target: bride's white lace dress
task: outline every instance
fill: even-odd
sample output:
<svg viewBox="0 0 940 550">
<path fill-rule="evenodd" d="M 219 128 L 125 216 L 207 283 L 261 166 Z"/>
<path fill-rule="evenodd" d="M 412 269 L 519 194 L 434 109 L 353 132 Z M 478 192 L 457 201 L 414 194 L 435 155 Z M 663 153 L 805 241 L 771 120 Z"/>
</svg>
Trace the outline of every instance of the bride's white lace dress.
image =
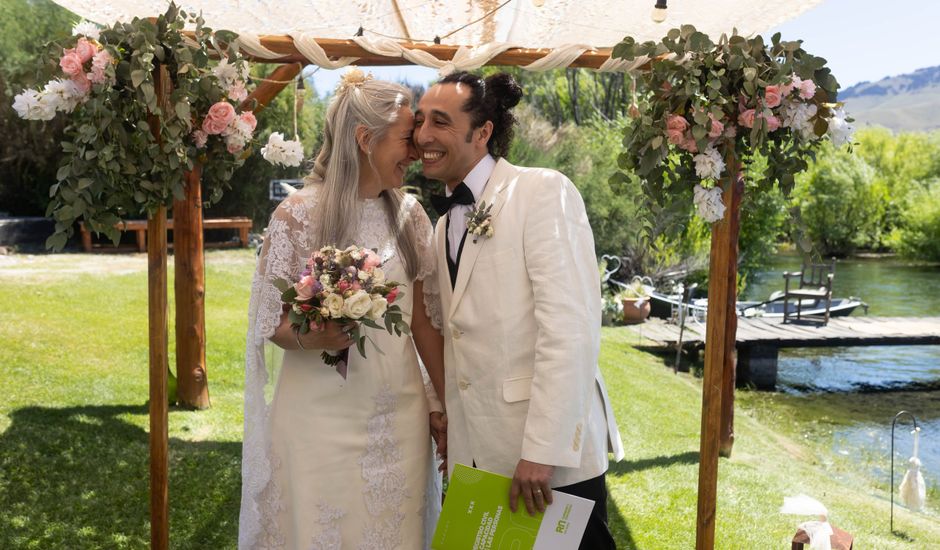
<svg viewBox="0 0 940 550">
<path fill-rule="evenodd" d="M 412 550 L 426 547 L 440 500 L 430 446 L 426 379 L 422 375 L 411 338 L 362 327 L 382 352 L 367 344 L 365 360 L 354 348 L 350 349 L 346 381 L 320 358 L 321 350 L 285 350 L 278 375 L 273 378 L 274 366 L 266 364 L 265 341 L 278 325 L 281 312 L 279 293 L 271 283 L 278 278 L 295 279 L 312 251 L 311 231 L 318 186 L 309 186 L 285 199 L 272 216 L 252 288 L 246 369 L 245 436 L 243 456 L 243 488 L 239 535 L 239 548 Z M 412 312 L 413 288 L 396 253 L 382 199 L 361 201 L 356 244 L 379 250 L 387 277 L 405 283 L 405 295 L 397 301 L 409 322 Z M 429 315 L 439 323 L 430 222 L 417 201 L 410 196 L 403 202 L 416 233 L 421 259 L 418 278 L 425 281 Z"/>
</svg>

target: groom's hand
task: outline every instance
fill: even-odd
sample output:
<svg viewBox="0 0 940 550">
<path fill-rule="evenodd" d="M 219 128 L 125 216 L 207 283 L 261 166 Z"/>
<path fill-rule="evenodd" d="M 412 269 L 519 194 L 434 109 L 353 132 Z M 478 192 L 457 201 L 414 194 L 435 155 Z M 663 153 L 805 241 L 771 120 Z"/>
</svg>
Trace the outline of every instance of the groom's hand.
<svg viewBox="0 0 940 550">
<path fill-rule="evenodd" d="M 518 463 L 512 481 L 510 493 L 510 508 L 513 513 L 517 510 L 518 499 L 521 495 L 529 514 L 534 516 L 537 511 L 544 512 L 547 506 L 553 502 L 550 484 L 554 471 L 554 466 L 541 464 L 522 459 Z"/>
<path fill-rule="evenodd" d="M 441 471 L 446 471 L 447 467 L 447 416 L 443 413 L 435 411 L 430 413 L 430 431 L 437 447 L 437 453 L 443 462 L 439 469 Z"/>
</svg>

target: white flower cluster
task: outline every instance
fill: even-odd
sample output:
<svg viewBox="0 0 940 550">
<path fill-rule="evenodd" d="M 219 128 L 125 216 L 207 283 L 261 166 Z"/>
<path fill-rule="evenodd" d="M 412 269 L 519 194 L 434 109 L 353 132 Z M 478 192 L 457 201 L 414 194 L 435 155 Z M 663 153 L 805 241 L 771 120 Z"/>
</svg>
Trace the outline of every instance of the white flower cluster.
<svg viewBox="0 0 940 550">
<path fill-rule="evenodd" d="M 228 98 L 234 101 L 244 101 L 248 96 L 245 83 L 249 75 L 249 68 L 247 63 L 242 63 L 240 68 L 234 64 L 229 63 L 225 57 L 222 58 L 212 72 L 219 79 L 220 85 L 225 92 Z"/>
<path fill-rule="evenodd" d="M 48 82 L 41 91 L 28 89 L 15 96 L 13 106 L 19 117 L 28 120 L 41 120 L 45 121 L 52 120 L 57 112 L 70 113 L 81 103 L 87 99 L 88 93 L 81 90 L 71 79 L 56 79 Z"/>
<path fill-rule="evenodd" d="M 812 119 L 817 113 L 817 106 L 812 103 L 807 103 L 802 101 L 786 99 L 781 108 L 782 122 L 784 127 L 788 127 L 799 133 L 800 137 L 805 140 L 815 140 L 816 136 L 814 131 Z"/>
<path fill-rule="evenodd" d="M 75 36 L 84 36 L 97 41 L 100 37 L 100 29 L 95 23 L 88 21 L 82 21 L 74 26 L 72 33 Z"/>
<path fill-rule="evenodd" d="M 722 189 L 719 187 L 705 188 L 700 185 L 696 185 L 694 189 L 694 203 L 697 209 L 697 214 L 707 222 L 712 223 L 722 219 L 726 208 L 722 200 Z"/>
<path fill-rule="evenodd" d="M 242 151 L 247 143 L 251 140 L 254 127 L 250 121 L 242 116 L 236 116 L 233 120 L 222 134 L 225 139 L 227 149 L 231 154 L 236 154 Z M 249 120 L 254 120 L 253 117 Z"/>
<path fill-rule="evenodd" d="M 261 150 L 263 158 L 272 164 L 295 167 L 300 165 L 303 159 L 303 148 L 300 140 L 285 140 L 283 134 L 279 132 L 275 132 L 269 135 L 267 143 Z"/>
<path fill-rule="evenodd" d="M 725 168 L 725 164 L 720 154 L 711 144 L 705 151 L 692 157 L 695 164 L 695 170 L 698 177 L 702 179 L 718 179 L 721 175 Z"/>
</svg>

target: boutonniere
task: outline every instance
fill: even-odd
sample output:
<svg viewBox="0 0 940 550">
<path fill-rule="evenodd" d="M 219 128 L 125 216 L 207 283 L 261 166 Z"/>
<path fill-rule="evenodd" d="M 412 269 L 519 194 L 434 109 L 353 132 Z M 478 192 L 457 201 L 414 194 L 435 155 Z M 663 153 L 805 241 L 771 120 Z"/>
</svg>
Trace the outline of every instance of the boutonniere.
<svg viewBox="0 0 940 550">
<path fill-rule="evenodd" d="M 480 237 L 489 238 L 493 236 L 494 232 L 491 222 L 491 214 L 492 204 L 488 205 L 482 200 L 479 205 L 474 206 L 467 214 L 467 227 L 468 233 L 474 237 L 472 242 L 476 243 Z"/>
</svg>

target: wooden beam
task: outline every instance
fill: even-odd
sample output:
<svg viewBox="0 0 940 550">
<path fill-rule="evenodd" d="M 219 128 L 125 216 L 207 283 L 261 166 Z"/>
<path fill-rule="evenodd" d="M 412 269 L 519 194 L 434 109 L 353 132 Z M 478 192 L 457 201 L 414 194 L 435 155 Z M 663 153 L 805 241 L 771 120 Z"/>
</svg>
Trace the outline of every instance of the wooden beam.
<svg viewBox="0 0 940 550">
<path fill-rule="evenodd" d="M 253 92 L 241 104 L 239 110 L 242 111 L 250 109 L 257 114 L 265 108 L 273 99 L 282 90 L 289 84 L 293 83 L 295 78 L 299 74 L 306 62 L 293 62 L 278 67 L 269 75 L 260 81 Z"/>
<path fill-rule="evenodd" d="M 175 273 L 174 284 L 176 311 L 175 323 L 176 337 L 176 352 L 177 402 L 184 407 L 200 410 L 210 408 L 205 355 L 206 336 L 205 329 L 205 282 L 203 220 L 201 186 L 201 166 L 197 164 L 194 169 L 186 174 L 185 199 L 174 201 L 173 208 Z"/>
<path fill-rule="evenodd" d="M 713 224 L 710 257 L 708 307 L 706 328 L 705 368 L 704 368 L 699 465 L 698 496 L 696 535 L 696 550 L 713 550 L 714 545 L 721 418 L 723 377 L 728 354 L 734 354 L 734 333 L 730 335 L 731 348 L 726 332 L 730 317 L 736 315 L 735 310 L 733 285 L 728 285 L 729 275 L 734 272 L 732 266 L 732 252 L 737 250 L 736 234 L 732 230 L 732 222 L 739 214 L 733 210 L 740 203 L 733 200 L 737 179 L 737 170 L 731 170 L 739 164 L 732 148 L 726 155 L 726 165 L 732 176 L 724 184 L 724 202 L 727 207 L 724 218 Z"/>
<path fill-rule="evenodd" d="M 357 57 L 355 64 L 360 66 L 409 65 L 414 64 L 405 58 L 380 56 L 370 53 L 351 40 L 319 38 L 315 40 L 331 59 L 337 59 L 341 57 Z M 253 56 L 244 51 L 242 53 L 249 59 L 256 62 L 273 63 L 313 63 L 298 51 L 291 37 L 267 35 L 259 37 L 262 46 L 272 51 L 285 55 L 281 58 L 269 59 Z M 548 55 L 553 50 L 542 48 L 512 48 L 494 57 L 486 65 L 520 66 L 527 65 Z M 441 60 L 451 61 L 459 48 L 455 45 L 444 45 L 422 42 L 405 42 L 399 43 L 406 48 L 429 53 Z M 612 47 L 586 51 L 569 66 L 573 68 L 577 67 L 597 69 L 611 57 Z"/>
<path fill-rule="evenodd" d="M 149 322 L 149 412 L 151 539 L 151 550 L 167 550 L 169 538 L 168 516 L 169 512 L 168 491 L 168 402 L 167 393 L 168 371 L 167 253 L 166 206 L 161 206 L 148 218 L 148 300 Z M 169 96 L 170 78 L 165 65 L 158 65 L 153 72 L 158 105 L 165 108 Z M 154 116 L 149 116 L 151 129 L 159 142 L 160 130 L 158 119 Z"/>
</svg>

